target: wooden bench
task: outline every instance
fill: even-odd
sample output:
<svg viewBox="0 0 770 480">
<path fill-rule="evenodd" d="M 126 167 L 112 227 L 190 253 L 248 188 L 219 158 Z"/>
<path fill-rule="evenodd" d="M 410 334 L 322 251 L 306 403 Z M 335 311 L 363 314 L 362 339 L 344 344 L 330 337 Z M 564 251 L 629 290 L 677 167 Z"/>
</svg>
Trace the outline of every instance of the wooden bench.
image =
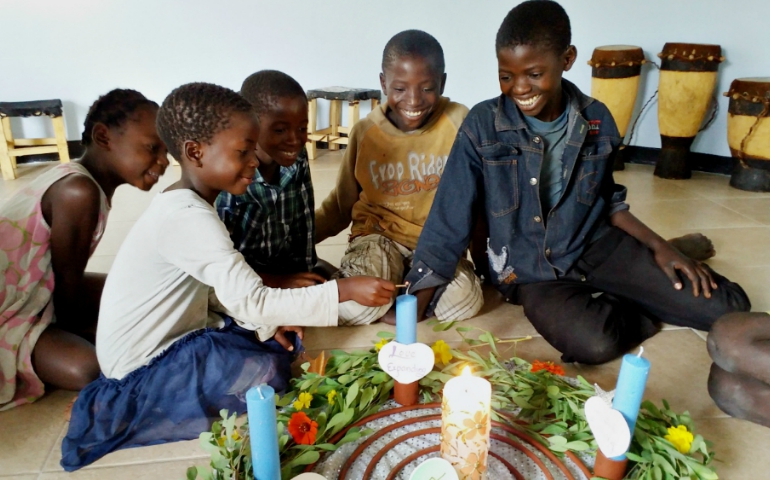
<svg viewBox="0 0 770 480">
<path fill-rule="evenodd" d="M 316 142 L 327 142 L 330 150 L 338 150 L 340 145 L 348 145 L 348 137 L 343 135 L 349 134 L 353 126 L 360 118 L 359 107 L 359 102 L 370 100 L 372 110 L 378 107 L 381 97 L 381 90 L 376 90 L 341 87 L 327 87 L 308 91 L 307 95 L 309 103 L 308 113 L 309 117 L 307 151 L 310 161 L 317 157 Z M 319 130 L 317 128 L 317 102 L 318 98 L 330 100 L 329 127 Z M 348 103 L 348 126 L 341 125 L 342 105 L 343 101 Z"/>
<path fill-rule="evenodd" d="M 0 138 L 0 167 L 4 180 L 11 180 L 17 178 L 16 167 L 16 157 L 27 155 L 54 153 L 58 152 L 61 163 L 70 162 L 63 118 L 62 100 L 49 100 L 18 102 L 0 102 L 0 115 L 2 138 Z M 51 118 L 55 134 L 55 138 L 35 138 L 15 139 L 12 133 L 10 121 L 10 117 L 32 117 L 35 116 L 47 116 Z"/>
</svg>

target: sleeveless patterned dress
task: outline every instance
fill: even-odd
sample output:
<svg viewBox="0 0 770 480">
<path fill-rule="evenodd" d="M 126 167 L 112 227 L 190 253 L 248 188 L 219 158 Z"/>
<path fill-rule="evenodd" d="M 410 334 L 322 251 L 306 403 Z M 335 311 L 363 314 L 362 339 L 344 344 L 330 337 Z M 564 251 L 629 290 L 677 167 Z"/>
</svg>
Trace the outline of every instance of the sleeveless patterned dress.
<svg viewBox="0 0 770 480">
<path fill-rule="evenodd" d="M 84 175 L 95 181 L 88 171 L 80 163 L 70 162 L 49 169 L 12 197 L 0 204 L 0 411 L 37 400 L 44 394 L 44 384 L 33 371 L 31 355 L 40 334 L 52 323 L 54 317 L 52 297 L 54 282 L 50 249 L 50 228 L 44 218 L 41 207 L 42 197 L 50 186 L 66 176 L 74 174 Z M 105 194 L 100 188 L 100 207 L 98 223 L 91 242 L 91 255 L 102 238 L 110 207 Z"/>
</svg>

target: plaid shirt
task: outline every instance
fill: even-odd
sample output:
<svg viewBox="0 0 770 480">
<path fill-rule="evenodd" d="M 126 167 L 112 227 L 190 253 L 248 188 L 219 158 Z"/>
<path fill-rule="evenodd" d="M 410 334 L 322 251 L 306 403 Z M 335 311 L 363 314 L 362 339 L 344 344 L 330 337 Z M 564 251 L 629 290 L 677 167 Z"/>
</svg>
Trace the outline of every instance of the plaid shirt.
<svg viewBox="0 0 770 480">
<path fill-rule="evenodd" d="M 280 167 L 278 185 L 266 183 L 258 170 L 245 194 L 236 196 L 223 192 L 218 196 L 215 206 L 220 217 L 226 225 L 236 249 L 242 253 L 249 264 L 257 271 L 275 274 L 288 274 L 311 270 L 316 265 L 314 210 L 314 197 L 308 160 L 304 152 L 292 167 Z"/>
</svg>

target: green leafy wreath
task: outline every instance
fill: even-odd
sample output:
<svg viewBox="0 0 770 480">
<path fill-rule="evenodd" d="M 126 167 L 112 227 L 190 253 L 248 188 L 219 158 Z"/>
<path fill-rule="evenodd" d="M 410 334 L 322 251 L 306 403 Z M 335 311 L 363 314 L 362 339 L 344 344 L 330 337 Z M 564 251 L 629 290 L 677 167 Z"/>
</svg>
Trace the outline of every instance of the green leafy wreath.
<svg viewBox="0 0 770 480">
<path fill-rule="evenodd" d="M 597 445 L 585 417 L 583 406 L 588 398 L 596 394 L 594 387 L 579 375 L 576 382 L 566 378 L 561 367 L 550 362 L 528 362 L 515 356 L 516 343 L 529 339 L 499 340 L 489 332 L 473 327 L 455 327 L 462 338 L 461 348 L 453 349 L 441 339 L 432 346 L 436 359 L 435 369 L 419 382 L 423 403 L 436 401 L 446 381 L 459 374 L 463 367 L 470 366 L 475 373 L 488 379 L 493 386 L 492 401 L 493 419 L 525 432 L 559 456 L 567 451 L 596 453 Z M 301 473 L 305 467 L 318 461 L 323 452 L 332 452 L 344 444 L 356 441 L 372 432 L 358 427 L 350 428 L 338 442 L 329 443 L 334 436 L 350 425 L 378 411 L 391 395 L 394 381 L 379 367 L 377 353 L 394 335 L 389 332 L 378 332 L 379 341 L 368 351 L 346 352 L 334 349 L 327 361 L 323 357 L 302 365 L 304 373 L 292 380 L 291 389 L 276 400 L 278 408 L 277 423 L 282 479 L 287 480 Z M 630 467 L 626 478 L 644 480 L 694 479 L 701 480 L 717 480 L 718 476 L 710 465 L 714 457 L 710 442 L 694 432 L 693 422 L 688 412 L 676 414 L 663 399 L 663 409 L 646 400 L 642 405 L 628 455 Z M 222 420 L 214 423 L 211 430 L 200 435 L 201 447 L 211 455 L 210 467 L 188 467 L 188 480 L 244 480 L 252 478 L 252 469 L 248 423 L 222 409 Z M 455 323 L 435 323 L 434 331 L 449 330 Z M 500 350 L 506 343 L 514 349 L 506 361 Z M 486 357 L 479 353 L 482 349 L 490 352 Z M 518 421 L 511 421 L 511 412 Z"/>
</svg>

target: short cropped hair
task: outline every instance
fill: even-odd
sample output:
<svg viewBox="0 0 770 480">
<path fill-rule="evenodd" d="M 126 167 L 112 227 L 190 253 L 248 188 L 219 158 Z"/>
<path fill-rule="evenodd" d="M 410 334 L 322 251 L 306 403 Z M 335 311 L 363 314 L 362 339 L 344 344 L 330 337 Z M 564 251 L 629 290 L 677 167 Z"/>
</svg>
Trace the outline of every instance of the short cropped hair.
<svg viewBox="0 0 770 480">
<path fill-rule="evenodd" d="M 91 105 L 85 119 L 84 128 L 81 139 L 81 143 L 84 147 L 88 147 L 92 142 L 92 132 L 96 123 L 101 123 L 111 128 L 121 126 L 140 108 L 145 107 L 158 108 L 158 103 L 148 99 L 138 91 L 129 89 L 115 89 L 101 96 Z"/>
<path fill-rule="evenodd" d="M 251 75 L 244 80 L 241 88 L 240 93 L 253 107 L 258 116 L 260 116 L 269 111 L 277 99 L 284 98 L 302 98 L 307 101 L 305 92 L 299 83 L 289 75 L 279 71 L 273 70 L 262 70 Z"/>
<path fill-rule="evenodd" d="M 440 44 L 435 37 L 421 30 L 406 30 L 397 34 L 390 39 L 384 48 L 382 62 L 382 68 L 383 72 L 392 65 L 399 59 L 404 57 L 413 58 L 417 57 L 422 58 L 430 62 L 436 70 L 436 73 L 443 74 L 445 70 L 445 63 L 443 50 Z"/>
<path fill-rule="evenodd" d="M 522 45 L 548 49 L 560 55 L 568 49 L 571 43 L 571 29 L 569 17 L 563 7 L 553 0 L 528 0 L 513 8 L 506 16 L 497 32 L 496 41 L 496 53 L 506 48 L 513 48 Z"/>
<path fill-rule="evenodd" d="M 232 114 L 238 112 L 250 113 L 252 109 L 251 105 L 240 95 L 231 89 L 208 83 L 191 83 L 179 87 L 172 91 L 163 102 L 157 116 L 157 128 L 159 136 L 164 142 L 169 152 L 177 159 L 181 159 L 181 148 L 185 141 L 192 140 L 208 144 L 217 133 L 227 128 Z"/>
</svg>

